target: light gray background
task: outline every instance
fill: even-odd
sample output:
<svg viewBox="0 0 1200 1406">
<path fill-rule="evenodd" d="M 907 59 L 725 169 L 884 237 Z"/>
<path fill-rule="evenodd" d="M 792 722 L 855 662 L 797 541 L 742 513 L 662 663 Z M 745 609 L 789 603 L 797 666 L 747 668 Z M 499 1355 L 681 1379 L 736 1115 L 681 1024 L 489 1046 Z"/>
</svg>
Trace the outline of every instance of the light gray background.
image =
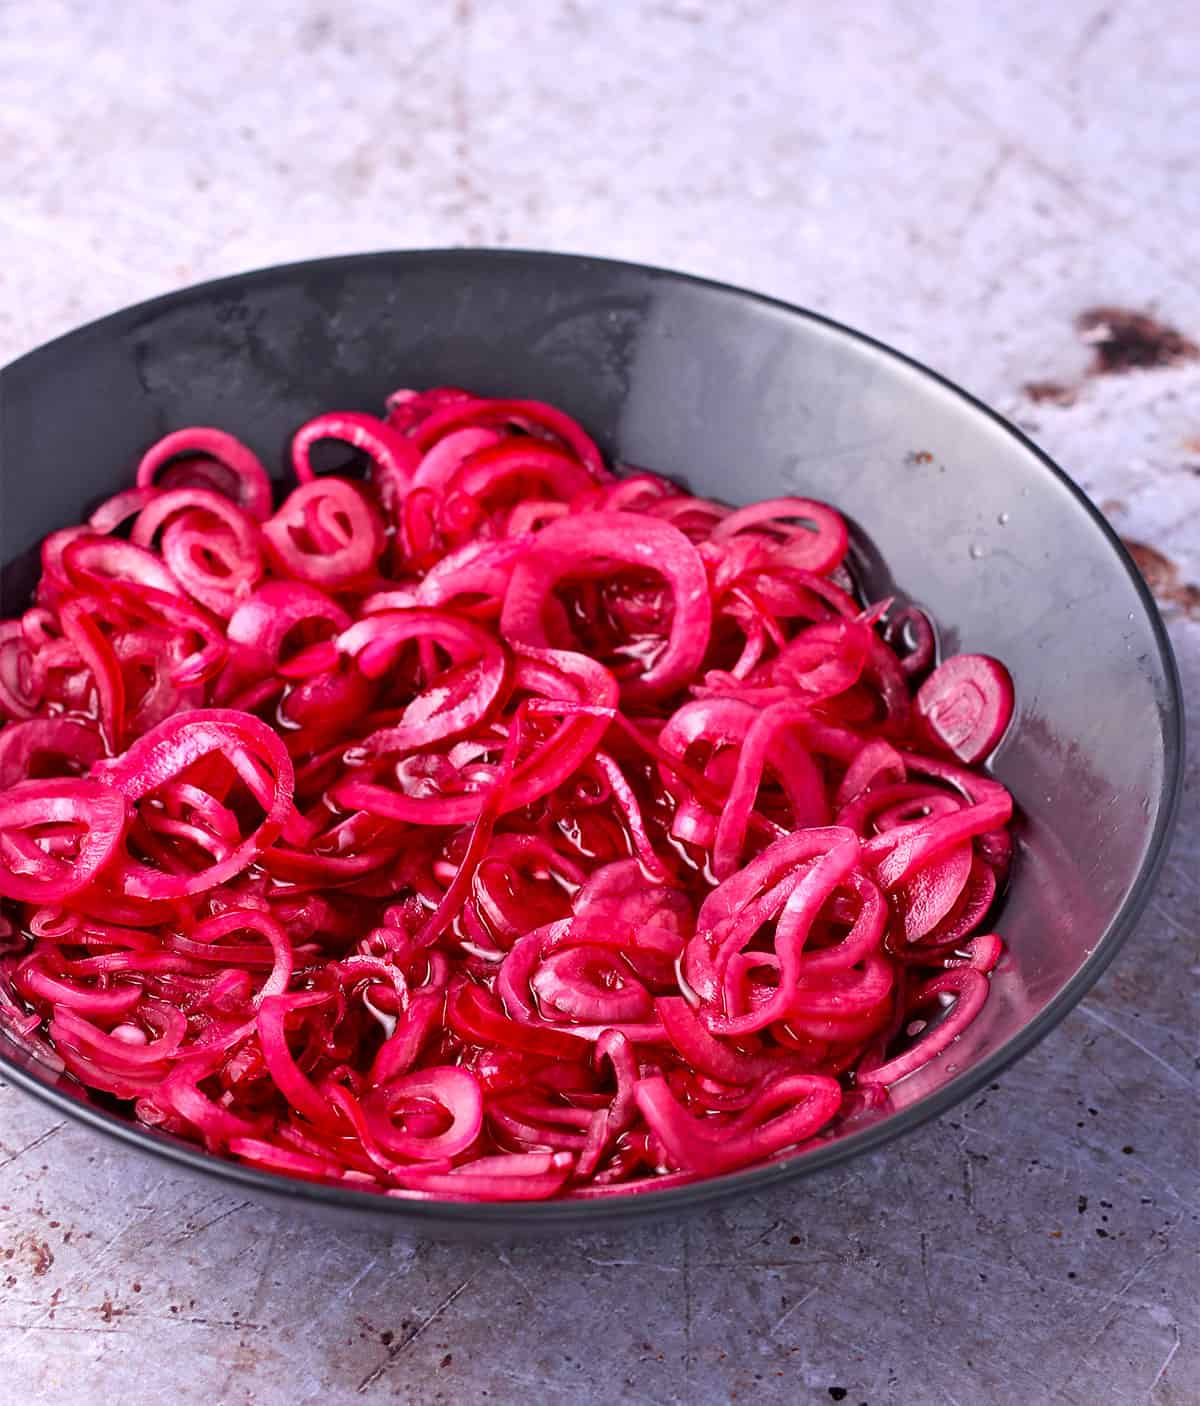
<svg viewBox="0 0 1200 1406">
<path fill-rule="evenodd" d="M 74 3 L 0 0 L 0 363 L 88 318 L 185 283 L 276 261 L 380 247 L 486 243 L 583 251 L 662 263 L 749 285 L 834 315 L 927 360 L 1018 420 L 1085 485 L 1123 533 L 1154 545 L 1200 579 L 1200 364 L 1085 382 L 1071 407 L 1032 403 L 1024 382 L 1078 379 L 1090 356 L 1072 329 L 1077 312 L 1099 302 L 1151 310 L 1200 340 L 1200 20 L 1194 3 L 826 3 L 585 0 L 431 3 Z M 92 1140 L 10 1089 L 0 1089 L 0 1399 L 16 1402 L 263 1403 L 354 1402 L 777 1402 L 920 1403 L 1192 1403 L 1198 1399 L 1196 978 L 1200 793 L 1193 764 L 1180 835 L 1142 929 L 1096 992 L 995 1090 L 893 1148 L 852 1167 L 698 1220 L 506 1251 L 398 1242 L 281 1219 Z M 1175 619 L 1171 630 L 1191 697 L 1200 696 L 1200 623 Z"/>
</svg>

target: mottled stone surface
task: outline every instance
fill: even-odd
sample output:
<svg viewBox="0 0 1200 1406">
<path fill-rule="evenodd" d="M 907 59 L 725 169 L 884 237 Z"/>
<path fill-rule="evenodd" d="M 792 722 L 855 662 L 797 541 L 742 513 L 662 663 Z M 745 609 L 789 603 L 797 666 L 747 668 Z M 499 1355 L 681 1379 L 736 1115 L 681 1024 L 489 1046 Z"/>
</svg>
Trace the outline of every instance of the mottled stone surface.
<svg viewBox="0 0 1200 1406">
<path fill-rule="evenodd" d="M 1074 319 L 1097 304 L 1146 310 L 1200 340 L 1200 32 L 1192 0 L 884 4 L 591 0 L 430 3 L 0 3 L 0 363 L 92 316 L 186 282 L 286 259 L 380 247 L 483 243 L 580 250 L 667 264 L 751 285 L 842 318 L 929 361 L 1012 416 L 1074 473 L 1125 535 L 1157 549 L 1179 568 L 1176 587 L 1200 580 L 1200 362 L 1094 378 Z M 846 1169 L 699 1220 L 510 1250 L 385 1241 L 270 1215 L 97 1142 L 7 1088 L 0 1098 L 0 1396 L 20 1402 L 277 1403 L 364 1401 L 930 1403 L 1141 1403 L 1180 1406 L 1200 1399 L 1197 1246 L 1196 968 L 1200 902 L 1200 779 L 1193 763 L 1179 836 L 1142 929 L 1089 999 L 990 1093 L 898 1145 Z M 1191 698 L 1200 697 L 1200 629 L 1174 591 L 1172 634 Z"/>
</svg>

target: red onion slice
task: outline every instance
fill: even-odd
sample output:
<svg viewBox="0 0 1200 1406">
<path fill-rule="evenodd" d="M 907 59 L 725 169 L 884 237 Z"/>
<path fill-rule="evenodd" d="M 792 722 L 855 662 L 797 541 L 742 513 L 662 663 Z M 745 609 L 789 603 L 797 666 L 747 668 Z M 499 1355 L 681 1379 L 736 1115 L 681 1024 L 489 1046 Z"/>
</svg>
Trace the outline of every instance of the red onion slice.
<svg viewBox="0 0 1200 1406">
<path fill-rule="evenodd" d="M 944 747 L 961 761 L 971 765 L 993 752 L 1008 727 L 1013 712 L 1014 696 L 1011 678 L 1004 666 L 989 656 L 966 654 L 952 657 L 940 665 L 921 686 L 916 695 L 916 710 L 933 742 Z"/>
</svg>

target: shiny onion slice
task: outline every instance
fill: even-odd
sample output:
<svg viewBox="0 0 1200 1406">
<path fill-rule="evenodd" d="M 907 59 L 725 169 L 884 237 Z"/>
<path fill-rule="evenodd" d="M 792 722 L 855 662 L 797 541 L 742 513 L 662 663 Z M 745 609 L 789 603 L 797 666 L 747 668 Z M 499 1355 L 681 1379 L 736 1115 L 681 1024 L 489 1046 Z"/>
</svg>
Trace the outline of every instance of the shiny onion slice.
<svg viewBox="0 0 1200 1406">
<path fill-rule="evenodd" d="M 849 588 L 846 524 L 833 507 L 795 495 L 732 509 L 642 470 L 615 479 L 586 431 L 554 406 L 443 387 L 395 392 L 382 415 L 332 410 L 298 427 L 290 444 L 296 481 L 278 505 L 256 454 L 218 428 L 181 428 L 145 451 L 132 485 L 45 541 L 36 599 L 20 618 L 0 622 L 0 1018 L 83 1090 L 120 1100 L 143 1122 L 264 1171 L 410 1199 L 484 1201 L 641 1195 L 789 1156 L 887 1106 L 889 1087 L 944 1057 L 982 1011 L 1005 947 L 987 923 L 1013 862 L 1010 795 L 974 764 L 993 751 L 1012 715 L 1012 682 L 997 661 L 970 654 L 937 661 L 934 625 L 917 607 L 858 600 Z"/>
<path fill-rule="evenodd" d="M 161 793 L 165 785 L 191 777 L 196 796 L 187 795 L 182 804 L 221 848 L 213 851 L 214 861 L 196 871 L 179 861 L 170 869 L 129 861 L 113 875 L 119 890 L 132 898 L 167 899 L 206 891 L 243 871 L 281 833 L 293 811 L 294 772 L 290 758 L 278 735 L 255 716 L 224 709 L 193 709 L 167 719 L 117 758 L 97 762 L 91 770 L 135 804 L 149 801 L 159 792 L 158 807 L 168 808 Z M 261 809 L 262 817 L 245 838 L 221 835 L 203 807 L 225 800 L 235 781 L 240 781 Z M 211 789 L 198 785 L 201 771 Z"/>
<path fill-rule="evenodd" d="M 254 517 L 217 492 L 198 487 L 166 490 L 155 495 L 137 515 L 129 539 L 138 546 L 151 547 L 160 531 L 162 559 L 174 578 L 193 599 L 223 618 L 228 618 L 260 579 L 263 569 L 260 528 Z"/>
<path fill-rule="evenodd" d="M 830 571 L 842 562 L 848 547 L 848 536 L 845 522 L 838 513 L 826 505 L 809 499 L 792 497 L 763 501 L 738 510 L 721 519 L 712 530 L 712 539 L 717 542 L 730 540 L 741 534 L 761 538 L 770 544 L 770 560 L 786 560 L 788 564 L 819 573 Z"/>
<path fill-rule="evenodd" d="M 536 534 L 531 550 L 516 565 L 506 591 L 500 629 L 509 644 L 549 647 L 546 615 L 554 600 L 552 590 L 559 581 L 577 572 L 607 575 L 619 564 L 663 575 L 671 594 L 671 610 L 655 611 L 654 617 L 645 621 L 652 635 L 665 637 L 651 665 L 627 678 L 622 687 L 625 699 L 650 699 L 674 692 L 691 679 L 705 657 L 711 629 L 711 605 L 704 565 L 694 547 L 676 527 L 653 520 L 638 520 L 627 514 L 595 512 L 579 518 L 559 518 Z M 554 612 L 557 618 L 564 614 L 560 605 Z M 570 631 L 564 618 L 562 631 Z"/>
<path fill-rule="evenodd" d="M 916 695 L 916 708 L 931 741 L 944 747 L 962 762 L 973 765 L 992 752 L 1007 729 L 1013 712 L 1014 694 L 1011 678 L 1004 666 L 988 656 L 966 654 L 951 657 L 934 670 L 921 686 Z"/>
<path fill-rule="evenodd" d="M 493 634 L 468 620 L 419 609 L 378 612 L 361 620 L 337 637 L 337 649 L 354 660 L 366 678 L 380 679 L 396 672 L 397 659 L 408 642 L 420 642 L 425 652 L 435 647 L 449 656 L 452 667 L 424 680 L 424 690 L 404 706 L 398 722 L 372 732 L 362 745 L 370 754 L 411 751 L 466 732 L 480 725 L 498 700 L 509 674 L 509 656 Z"/>
<path fill-rule="evenodd" d="M 222 493 L 260 522 L 270 516 L 273 496 L 270 481 L 260 461 L 254 453 L 233 436 L 219 429 L 204 427 L 189 427 L 167 435 L 148 449 L 137 467 L 135 477 L 138 488 L 200 487 Z"/>
<path fill-rule="evenodd" d="M 96 727 L 64 717 L 52 717 L 11 723 L 0 730 L 0 793 L 6 792 L 19 782 L 35 776 L 78 775 L 86 772 L 103 754 L 103 742 Z"/>
<path fill-rule="evenodd" d="M 390 398 L 390 418 L 394 424 L 401 418 L 421 417 L 409 429 L 410 436 L 420 450 L 429 451 L 451 430 L 466 427 L 515 425 L 532 432 L 534 436 L 560 440 L 594 481 L 604 482 L 609 477 L 597 446 L 576 421 L 557 408 L 539 401 L 477 398 L 468 394 L 447 396 L 438 389 L 425 396 L 441 396 L 440 403 L 430 406 L 427 412 L 416 410 L 412 400 L 401 402 L 405 409 L 398 415 L 397 395 Z"/>
<path fill-rule="evenodd" d="M 384 533 L 377 510 L 355 485 L 342 479 L 327 476 L 301 484 L 261 529 L 278 573 L 319 586 L 338 588 L 354 583 L 369 575 L 384 545 Z"/>
<path fill-rule="evenodd" d="M 312 448 L 320 441 L 344 442 L 367 457 L 370 479 L 377 487 L 381 503 L 392 511 L 406 492 L 421 461 L 420 453 L 407 438 L 377 417 L 357 412 L 338 412 L 319 416 L 302 427 L 294 436 L 291 451 L 294 470 L 299 483 L 308 483 L 318 477 L 312 463 Z"/>
<path fill-rule="evenodd" d="M 92 780 L 75 778 L 58 780 L 26 780 L 9 787 L 0 798 L 0 896 L 41 905 L 51 904 L 74 895 L 92 883 L 116 853 L 126 827 L 126 801 L 118 789 Z"/>
</svg>

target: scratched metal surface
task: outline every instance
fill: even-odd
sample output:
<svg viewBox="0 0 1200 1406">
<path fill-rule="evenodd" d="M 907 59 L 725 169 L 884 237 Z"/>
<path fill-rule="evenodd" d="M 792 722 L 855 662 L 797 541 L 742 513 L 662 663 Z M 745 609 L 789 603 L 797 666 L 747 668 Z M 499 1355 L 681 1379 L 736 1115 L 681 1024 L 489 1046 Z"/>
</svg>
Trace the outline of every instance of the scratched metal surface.
<svg viewBox="0 0 1200 1406">
<path fill-rule="evenodd" d="M 1081 480 L 1125 535 L 1153 547 L 1187 689 L 1200 698 L 1200 621 L 1186 618 L 1187 584 L 1200 580 L 1200 361 L 1095 378 L 1073 319 L 1095 303 L 1144 309 L 1200 339 L 1197 29 L 1191 0 L 1136 6 L 1086 0 L 962 7 L 948 0 L 846 7 L 758 2 L 361 4 L 0 3 L 0 362 L 91 316 L 188 281 L 282 260 L 371 247 L 478 242 L 577 249 L 673 265 L 751 285 L 829 312 L 923 357 L 1014 416 Z M 804 1403 L 1189 1403 L 1198 1400 L 1196 1012 L 1200 782 L 1193 762 L 1181 831 L 1148 917 L 1114 970 L 1061 1028 L 984 1097 L 874 1159 L 699 1220 L 507 1251 L 397 1242 L 280 1219 L 91 1140 L 9 1089 L 0 1089 L 0 1392 L 9 1401 L 185 1403 L 430 1402 L 716 1402 L 739 1399 Z M 1067 390 L 1038 401 L 1022 387 L 1049 380 Z"/>
</svg>

